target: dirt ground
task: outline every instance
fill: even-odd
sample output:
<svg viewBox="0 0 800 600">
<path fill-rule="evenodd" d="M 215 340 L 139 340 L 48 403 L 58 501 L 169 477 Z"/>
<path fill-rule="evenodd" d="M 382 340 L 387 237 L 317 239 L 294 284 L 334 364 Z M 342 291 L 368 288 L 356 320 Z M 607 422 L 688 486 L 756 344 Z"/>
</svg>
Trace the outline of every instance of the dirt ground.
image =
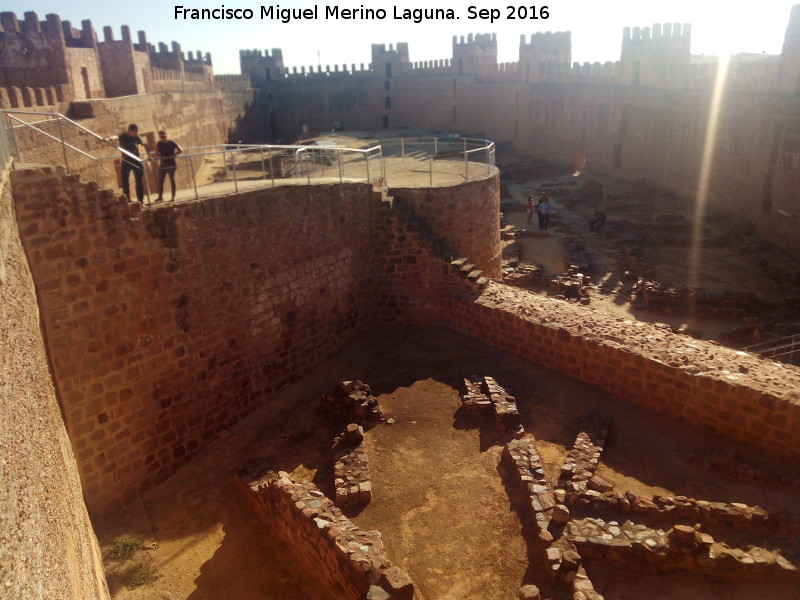
<svg viewBox="0 0 800 600">
<path fill-rule="evenodd" d="M 535 214 L 532 225 L 526 226 L 523 207 L 529 193 L 536 198 L 542 190 L 548 191 L 553 210 L 547 234 L 518 238 L 523 261 L 541 265 L 549 275 L 560 275 L 571 262 L 563 244 L 566 238 L 577 239 L 585 252 L 578 264 L 593 278 L 592 307 L 628 319 L 665 323 L 675 328 L 686 325 L 693 335 L 738 347 L 800 332 L 800 263 L 721 215 L 710 210 L 704 215 L 699 244 L 693 242 L 694 205 L 665 191 L 609 177 L 600 177 L 586 172 L 571 173 L 553 167 L 550 175 L 522 182 L 506 181 L 510 196 L 503 202 L 518 203 L 520 211 L 504 211 L 505 232 L 514 232 L 538 230 Z M 759 306 L 745 316 L 694 314 L 688 309 L 669 311 L 649 311 L 628 301 L 634 284 L 624 281 L 624 274 L 630 267 L 625 260 L 625 251 L 632 248 L 638 251 L 646 268 L 632 269 L 634 274 L 659 283 L 666 287 L 699 289 L 722 295 L 753 294 Z M 593 202 L 581 199 L 581 189 L 592 179 L 602 183 L 605 200 Z M 590 233 L 588 223 L 596 205 L 608 214 L 607 226 L 601 235 Z M 513 162 L 516 157 L 505 157 L 506 161 Z M 747 335 L 736 335 L 746 329 Z"/>
<path fill-rule="evenodd" d="M 313 480 L 326 494 L 332 492 L 331 424 L 317 409 L 319 397 L 339 380 L 357 378 L 369 383 L 392 424 L 382 423 L 366 433 L 374 499 L 359 513 L 347 513 L 360 528 L 381 530 L 388 558 L 406 570 L 415 582 L 418 600 L 505 600 L 516 597 L 520 584 L 537 582 L 537 565 L 528 564 L 521 523 L 500 457 L 502 443 L 490 424 L 457 415 L 461 378 L 472 374 L 491 375 L 516 396 L 526 431 L 536 437 L 548 478 L 555 479 L 566 450 L 572 445 L 582 421 L 588 414 L 601 413 L 614 418 L 599 474 L 621 491 L 630 490 L 640 494 L 679 494 L 706 500 L 757 504 L 771 511 L 796 509 L 800 469 L 759 454 L 638 409 L 565 376 L 526 363 L 452 331 L 391 326 L 363 338 L 281 395 L 281 400 L 262 407 L 211 444 L 200 455 L 157 488 L 120 513 L 95 523 L 102 547 L 120 535 L 139 534 L 156 547 L 139 553 L 151 557 L 161 577 L 153 584 L 129 592 L 119 578 L 110 578 L 113 598 L 131 600 L 329 600 L 310 575 L 297 571 L 286 548 L 274 540 L 268 526 L 259 521 L 233 482 L 234 472 L 251 461 L 263 461 L 300 479 Z M 798 596 L 783 584 L 771 586 L 703 581 L 687 573 L 657 578 L 607 571 L 600 567 L 591 574 L 608 600 L 689 598 L 694 599 L 781 600 Z M 772 483 L 707 470 L 696 462 L 697 457 L 725 457 L 744 467 L 785 473 L 791 483 Z M 798 564 L 800 558 L 787 550 L 786 558 Z"/>
</svg>

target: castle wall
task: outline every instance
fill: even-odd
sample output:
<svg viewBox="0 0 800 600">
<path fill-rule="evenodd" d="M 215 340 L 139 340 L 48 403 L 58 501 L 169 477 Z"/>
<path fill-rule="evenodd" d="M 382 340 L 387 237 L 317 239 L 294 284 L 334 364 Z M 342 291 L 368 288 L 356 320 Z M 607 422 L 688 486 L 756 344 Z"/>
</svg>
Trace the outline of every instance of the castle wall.
<svg viewBox="0 0 800 600">
<path fill-rule="evenodd" d="M 565 302 L 543 297 L 501 284 L 491 284 L 477 300 L 455 297 L 445 300 L 445 309 L 450 326 L 486 343 L 609 392 L 622 399 L 699 429 L 709 430 L 758 450 L 795 459 L 800 456 L 800 373 L 797 368 L 663 330 L 650 323 L 628 321 Z"/>
<path fill-rule="evenodd" d="M 38 289 L 55 380 L 90 510 L 109 510 L 162 480 L 206 443 L 321 360 L 325 360 L 386 313 L 394 318 L 434 306 L 440 297 L 470 292 L 472 284 L 453 270 L 447 261 L 431 253 L 431 238 L 425 232 L 411 231 L 407 217 L 366 184 L 284 186 L 145 211 L 106 190 L 49 171 L 20 172 L 14 190 L 19 222 Z M 477 205 L 478 194 L 466 194 Z M 497 177 L 491 183 L 497 197 Z"/>
<path fill-rule="evenodd" d="M 382 128 L 383 87 L 381 81 L 344 74 L 335 75 L 329 78 L 319 74 L 310 74 L 305 77 L 294 77 L 273 83 L 276 89 L 280 89 L 280 95 L 273 97 L 272 107 L 275 120 L 274 136 L 279 137 L 296 135 L 302 132 L 304 124 L 311 131 L 330 131 L 335 121 L 341 121 L 344 128 L 352 130 L 373 130 Z M 273 88 L 273 84 L 267 84 L 268 89 Z"/>
<path fill-rule="evenodd" d="M 650 324 L 623 321 L 588 309 L 493 283 L 482 293 L 435 250 L 444 237 L 469 229 L 449 211 L 457 196 L 476 214 L 494 207 L 479 199 L 497 188 L 497 177 L 468 184 L 476 189 L 489 186 L 481 195 L 460 188 L 428 190 L 435 198 L 396 190 L 400 199 L 394 207 L 366 184 L 286 186 L 144 211 L 73 177 L 33 171 L 20 174 L 14 189 L 19 225 L 37 288 L 57 388 L 90 510 L 108 510 L 165 478 L 209 440 L 365 330 L 383 320 L 423 324 L 446 324 L 495 346 L 610 391 L 622 399 L 770 452 L 797 458 L 800 445 L 800 375 L 795 369 L 662 330 Z"/>
<path fill-rule="evenodd" d="M 73 99 L 78 100 L 96 98 L 102 98 L 106 96 L 103 79 L 103 75 L 95 48 L 65 48 L 68 79 L 73 82 Z"/>
<path fill-rule="evenodd" d="M 56 17 L 41 23 L 34 12 L 25 13 L 25 20 L 18 20 L 15 14 L 10 12 L 1 12 L 0 19 L 1 30 L 0 35 L 0 50 L 2 50 L 2 65 L 0 69 L 0 86 L 33 87 L 44 87 L 61 84 L 72 84 L 68 76 L 65 53 L 65 42 L 60 20 Z"/>
<path fill-rule="evenodd" d="M 328 357 L 375 320 L 375 287 L 370 275 L 354 255 L 365 256 L 370 235 L 370 189 L 367 185 L 298 187 L 290 186 L 144 212 L 116 196 L 68 177 L 33 172 L 19 177 L 14 192 L 21 227 L 38 286 L 55 379 L 90 510 L 108 510 L 162 480 L 209 440 L 315 364 Z"/>
<path fill-rule="evenodd" d="M 467 257 L 486 277 L 497 278 L 502 277 L 501 262 L 499 188 L 499 180 L 497 176 L 466 184 L 436 188 L 390 188 L 389 193 L 396 199 L 413 210 L 433 233 L 443 240 L 448 248 L 460 256 Z"/>
<path fill-rule="evenodd" d="M 36 292 L 17 228 L 7 172 L 0 168 L 0 325 L 0 455 L 0 512 L 2 519 L 0 536 L 0 586 L 3 598 L 61 598 L 70 600 L 109 599 L 98 545 L 84 504 L 78 472 L 54 389 L 40 326 Z"/>
<path fill-rule="evenodd" d="M 98 50 L 103 67 L 103 80 L 107 96 L 112 97 L 128 96 L 142 93 L 146 90 L 141 83 L 134 55 L 141 54 L 134 51 L 132 43 L 128 40 L 108 40 L 98 44 Z"/>
</svg>

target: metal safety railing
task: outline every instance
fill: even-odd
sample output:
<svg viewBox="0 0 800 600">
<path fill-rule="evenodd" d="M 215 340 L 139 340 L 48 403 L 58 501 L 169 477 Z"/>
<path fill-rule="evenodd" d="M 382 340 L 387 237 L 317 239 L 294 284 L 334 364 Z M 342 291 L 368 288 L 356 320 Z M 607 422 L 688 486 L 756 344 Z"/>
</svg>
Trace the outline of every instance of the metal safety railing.
<svg viewBox="0 0 800 600">
<path fill-rule="evenodd" d="M 771 340 L 748 346 L 743 348 L 745 351 L 783 362 L 796 365 L 800 364 L 800 333 L 778 339 Z"/>
<path fill-rule="evenodd" d="M 491 175 L 495 160 L 495 147 L 491 141 L 468 138 L 446 139 L 416 137 L 380 140 L 361 145 L 314 144 L 279 145 L 227 144 L 185 148 L 175 159 L 176 168 L 173 173 L 180 196 L 198 198 L 262 187 L 267 180 L 273 185 L 320 181 L 364 181 L 373 183 L 402 185 L 412 181 L 412 185 L 460 182 Z M 78 173 L 102 186 L 117 187 L 121 185 L 120 161 L 135 163 L 142 172 L 142 181 L 148 205 L 157 189 L 161 199 L 163 182 L 172 191 L 171 182 L 167 181 L 156 154 L 140 157 L 130 153 L 78 123 L 60 114 L 10 110 L 0 111 L 12 154 L 20 161 L 63 165 L 68 173 Z"/>
<path fill-rule="evenodd" d="M 6 169 L 10 168 L 12 157 L 13 159 L 14 154 L 12 142 L 10 135 L 6 127 L 0 126 L 0 178 L 1 180 Z"/>
</svg>

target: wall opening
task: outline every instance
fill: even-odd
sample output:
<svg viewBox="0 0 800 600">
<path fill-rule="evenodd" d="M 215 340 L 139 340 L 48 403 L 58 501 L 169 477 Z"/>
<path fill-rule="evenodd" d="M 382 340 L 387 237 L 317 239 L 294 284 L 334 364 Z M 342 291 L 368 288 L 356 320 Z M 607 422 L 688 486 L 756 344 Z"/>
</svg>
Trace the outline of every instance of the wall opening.
<svg viewBox="0 0 800 600">
<path fill-rule="evenodd" d="M 88 69 L 82 66 L 81 71 L 81 76 L 83 81 L 85 97 L 87 99 L 91 99 L 91 91 L 88 73 Z"/>
</svg>

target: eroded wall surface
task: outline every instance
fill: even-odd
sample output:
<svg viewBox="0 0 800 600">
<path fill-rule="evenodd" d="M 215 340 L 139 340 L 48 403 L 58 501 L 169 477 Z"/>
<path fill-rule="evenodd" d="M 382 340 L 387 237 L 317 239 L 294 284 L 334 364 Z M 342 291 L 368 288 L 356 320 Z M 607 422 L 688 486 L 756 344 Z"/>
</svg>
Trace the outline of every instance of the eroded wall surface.
<svg viewBox="0 0 800 600">
<path fill-rule="evenodd" d="M 0 597 L 18 600 L 41 599 L 103 600 L 108 597 L 98 546 L 84 503 L 76 464 L 54 390 L 39 322 L 36 294 L 17 228 L 7 174 L 0 181 Z"/>
</svg>

